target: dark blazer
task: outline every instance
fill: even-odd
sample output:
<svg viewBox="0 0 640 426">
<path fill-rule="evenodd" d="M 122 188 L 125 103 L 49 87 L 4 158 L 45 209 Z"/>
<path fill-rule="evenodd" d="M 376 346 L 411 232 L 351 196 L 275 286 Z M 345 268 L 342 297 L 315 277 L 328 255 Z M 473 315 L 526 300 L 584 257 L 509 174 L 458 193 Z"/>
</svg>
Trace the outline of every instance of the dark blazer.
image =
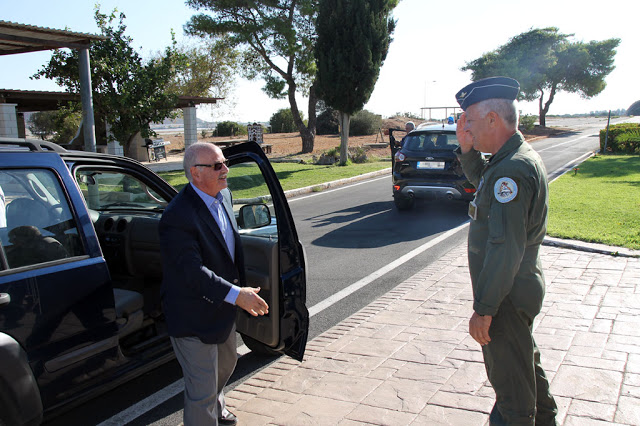
<svg viewBox="0 0 640 426">
<path fill-rule="evenodd" d="M 211 344 L 224 342 L 228 337 L 236 319 L 236 307 L 224 301 L 233 283 L 241 287 L 245 282 L 243 253 L 235 219 L 232 208 L 231 193 L 226 189 L 222 191 L 223 203 L 234 230 L 235 244 L 235 263 L 232 259 L 220 230 L 206 205 L 189 183 L 183 190 L 170 202 L 162 216 L 159 227 L 161 251 L 163 263 L 163 278 L 161 290 L 163 309 L 167 323 L 169 336 L 182 337 L 198 336 L 203 343 Z"/>
</svg>

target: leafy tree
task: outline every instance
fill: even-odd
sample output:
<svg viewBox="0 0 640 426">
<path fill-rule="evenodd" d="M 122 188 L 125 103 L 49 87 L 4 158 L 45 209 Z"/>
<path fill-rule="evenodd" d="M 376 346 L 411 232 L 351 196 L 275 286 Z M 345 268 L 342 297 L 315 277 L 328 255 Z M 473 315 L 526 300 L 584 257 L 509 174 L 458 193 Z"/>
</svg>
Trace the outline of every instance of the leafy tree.
<svg viewBox="0 0 640 426">
<path fill-rule="evenodd" d="M 181 63 L 173 80 L 168 85 L 167 91 L 175 95 L 219 97 L 223 98 L 227 96 L 232 87 L 235 75 L 239 68 L 239 52 L 233 48 L 229 39 L 225 37 L 221 37 L 206 40 L 197 46 L 178 46 L 176 49 L 179 53 Z"/>
<path fill-rule="evenodd" d="M 28 129 L 43 140 L 49 140 L 58 144 L 66 144 L 70 142 L 76 134 L 82 121 L 82 115 L 77 106 L 73 105 L 68 107 L 60 107 L 58 110 L 37 112 L 31 115 L 28 122 Z"/>
<path fill-rule="evenodd" d="M 243 68 L 244 76 L 250 79 L 261 77 L 266 81 L 263 90 L 271 97 L 278 99 L 288 98 L 293 117 L 302 139 L 302 152 L 312 152 L 314 146 L 316 119 L 316 97 L 313 83 L 315 72 L 313 49 L 317 1 L 311 0 L 248 1 L 244 0 L 187 0 L 187 5 L 196 10 L 206 10 L 212 14 L 200 13 L 192 17 L 185 27 L 188 34 L 204 37 L 215 35 L 228 35 L 232 46 L 244 47 L 243 56 Z M 309 96 L 307 126 L 300 114 L 295 96 L 298 91 Z"/>
<path fill-rule="evenodd" d="M 168 87 L 175 77 L 181 63 L 174 39 L 172 46 L 166 48 L 161 58 L 144 62 L 138 53 L 131 47 L 132 39 L 125 34 L 126 27 L 124 23 L 125 15 L 120 13 L 118 20 L 114 11 L 109 15 L 100 13 L 96 8 L 95 19 L 105 40 L 91 43 L 90 49 L 93 101 L 97 128 L 104 119 L 110 126 L 113 138 L 123 145 L 125 155 L 130 155 L 131 143 L 135 135 L 139 132 L 146 138 L 156 134 L 150 129 L 149 124 L 175 115 L 174 110 L 177 100 L 176 95 L 168 92 Z M 32 77 L 37 79 L 43 77 L 55 80 L 57 84 L 72 92 L 79 92 L 78 51 L 55 50 L 48 64 Z"/>
<path fill-rule="evenodd" d="M 380 69 L 387 55 L 396 22 L 390 17 L 391 12 L 397 4 L 397 0 L 321 0 L 316 25 L 318 34 L 315 49 L 317 68 L 317 87 L 318 95 L 328 105 L 340 111 L 341 130 L 340 165 L 346 164 L 350 119 L 352 115 L 361 110 L 370 97 L 379 75 Z"/>
<path fill-rule="evenodd" d="M 627 109 L 627 115 L 631 116 L 635 116 L 640 115 L 640 100 L 635 102 Z"/>
<path fill-rule="evenodd" d="M 335 134 L 339 133 L 339 127 L 338 112 L 331 108 L 326 108 L 318 115 L 317 120 L 317 135 L 324 135 Z"/>
<path fill-rule="evenodd" d="M 55 127 L 55 121 L 54 114 L 50 111 L 44 111 L 42 112 L 37 112 L 31 115 L 28 122 L 27 126 L 30 132 L 44 140 L 48 138 L 56 132 Z"/>
<path fill-rule="evenodd" d="M 274 113 L 270 119 L 270 123 L 271 127 L 273 133 L 291 133 L 297 131 L 297 127 L 290 108 L 284 108 L 286 109 L 281 109 Z M 303 115 L 300 111 L 300 116 L 304 119 Z"/>
<path fill-rule="evenodd" d="M 490 76 L 503 75 L 517 79 L 521 85 L 520 99 L 531 101 L 539 99 L 539 121 L 541 126 L 546 126 L 546 115 L 552 102 L 559 91 L 579 94 L 587 100 L 603 91 L 606 86 L 605 79 L 615 68 L 613 64 L 619 39 L 610 39 L 602 41 L 580 42 L 573 42 L 568 39 L 573 35 L 559 33 L 558 28 L 551 27 L 540 29 L 533 29 L 512 38 L 504 45 L 468 63 L 460 69 L 464 71 L 470 70 L 474 81 Z M 546 100 L 544 95 L 548 92 Z"/>
</svg>

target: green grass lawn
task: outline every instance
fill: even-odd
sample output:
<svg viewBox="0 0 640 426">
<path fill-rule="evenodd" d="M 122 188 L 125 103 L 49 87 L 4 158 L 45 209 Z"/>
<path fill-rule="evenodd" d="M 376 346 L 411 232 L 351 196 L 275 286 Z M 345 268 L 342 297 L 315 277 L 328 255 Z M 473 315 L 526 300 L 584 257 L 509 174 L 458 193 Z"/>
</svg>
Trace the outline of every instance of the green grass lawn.
<svg viewBox="0 0 640 426">
<path fill-rule="evenodd" d="M 300 188 L 351 177 L 391 167 L 389 160 L 343 166 L 324 166 L 307 164 L 287 163 L 271 163 L 284 191 Z M 262 179 L 258 177 L 258 171 L 254 168 L 233 167 L 229 174 L 229 185 L 233 190 L 234 198 L 250 198 L 267 194 L 266 188 Z M 158 173 L 173 186 L 179 190 L 186 185 L 187 181 L 182 170 L 181 171 L 165 172 Z"/>
<path fill-rule="evenodd" d="M 595 156 L 581 164 L 577 172 L 571 171 L 559 178 L 550 185 L 550 202 L 548 234 L 555 237 L 600 243 L 640 250 L 640 156 L 624 155 Z"/>
</svg>

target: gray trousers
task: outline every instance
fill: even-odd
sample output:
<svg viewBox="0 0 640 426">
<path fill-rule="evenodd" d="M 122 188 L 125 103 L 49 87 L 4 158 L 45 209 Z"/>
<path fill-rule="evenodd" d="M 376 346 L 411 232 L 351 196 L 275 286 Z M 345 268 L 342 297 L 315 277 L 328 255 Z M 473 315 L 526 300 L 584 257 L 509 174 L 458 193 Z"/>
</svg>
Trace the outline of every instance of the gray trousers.
<svg viewBox="0 0 640 426">
<path fill-rule="evenodd" d="M 223 344 L 203 344 L 198 337 L 171 338 L 174 351 L 183 371 L 185 385 L 183 418 L 185 426 L 218 425 L 218 418 L 225 418 L 228 414 L 224 399 L 223 389 L 233 372 L 237 362 L 236 335 L 235 325 L 229 337 Z"/>
</svg>

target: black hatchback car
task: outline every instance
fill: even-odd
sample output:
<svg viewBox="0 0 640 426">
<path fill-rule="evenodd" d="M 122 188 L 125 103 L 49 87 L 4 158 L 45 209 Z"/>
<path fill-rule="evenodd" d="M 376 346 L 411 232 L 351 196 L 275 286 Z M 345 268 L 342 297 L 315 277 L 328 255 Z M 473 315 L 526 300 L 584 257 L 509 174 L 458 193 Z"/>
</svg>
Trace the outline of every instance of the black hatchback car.
<svg viewBox="0 0 640 426">
<path fill-rule="evenodd" d="M 392 180 L 394 201 L 397 208 L 403 210 L 412 208 L 416 199 L 438 199 L 471 201 L 474 196 L 475 188 L 467 179 L 463 172 L 459 162 L 453 151 L 458 147 L 455 124 L 419 125 L 405 137 L 401 147 L 392 158 L 393 164 Z"/>
<path fill-rule="evenodd" d="M 67 151 L 56 145 L 42 142 L 0 138 L 0 425 L 38 424 L 42 419 L 103 393 L 174 358 L 160 301 L 162 273 L 158 227 L 163 210 L 178 192 L 159 176 L 136 161 L 111 155 Z M 253 142 L 225 149 L 224 154 L 230 163 L 229 186 L 234 194 L 234 210 L 238 217 L 248 282 L 261 287 L 260 295 L 269 303 L 269 315 L 252 317 L 244 312 L 238 312 L 237 327 L 249 349 L 263 353 L 284 353 L 301 361 L 305 350 L 309 316 L 305 305 L 306 291 L 305 258 L 286 199 L 275 174 L 261 148 Z"/>
</svg>

